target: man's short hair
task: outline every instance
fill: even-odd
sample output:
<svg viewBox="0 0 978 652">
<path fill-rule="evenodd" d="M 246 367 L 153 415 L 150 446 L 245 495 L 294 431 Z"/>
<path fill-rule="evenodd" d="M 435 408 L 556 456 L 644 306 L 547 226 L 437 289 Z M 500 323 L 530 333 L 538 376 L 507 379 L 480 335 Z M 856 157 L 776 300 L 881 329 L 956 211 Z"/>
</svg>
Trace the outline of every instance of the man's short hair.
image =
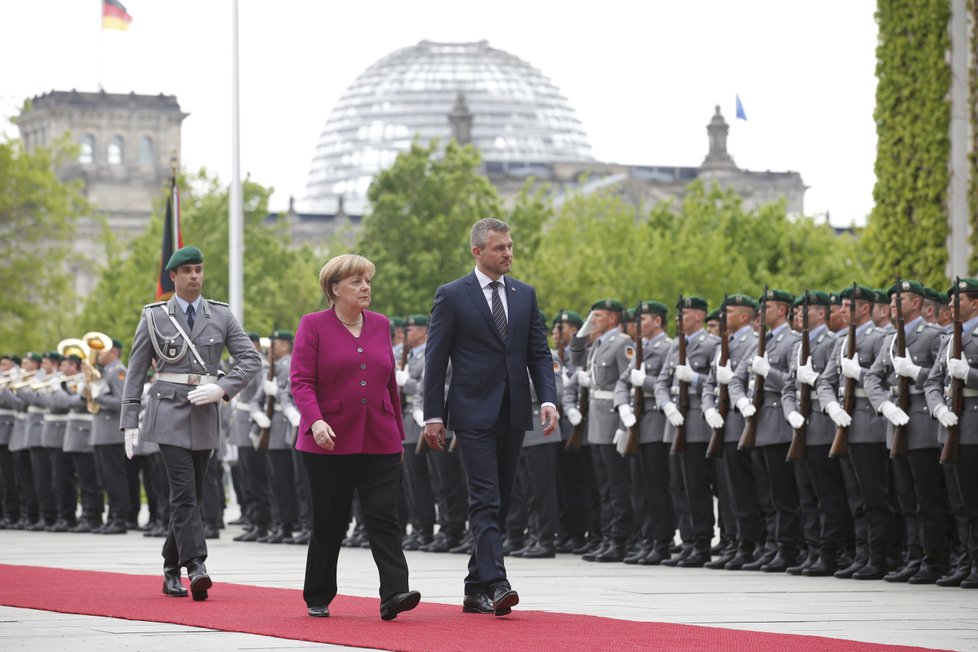
<svg viewBox="0 0 978 652">
<path fill-rule="evenodd" d="M 493 231 L 507 234 L 510 230 L 509 224 L 493 218 L 484 218 L 475 223 L 472 227 L 470 241 L 472 247 L 476 247 L 483 250 L 488 244 L 488 235 L 489 231 Z"/>
</svg>

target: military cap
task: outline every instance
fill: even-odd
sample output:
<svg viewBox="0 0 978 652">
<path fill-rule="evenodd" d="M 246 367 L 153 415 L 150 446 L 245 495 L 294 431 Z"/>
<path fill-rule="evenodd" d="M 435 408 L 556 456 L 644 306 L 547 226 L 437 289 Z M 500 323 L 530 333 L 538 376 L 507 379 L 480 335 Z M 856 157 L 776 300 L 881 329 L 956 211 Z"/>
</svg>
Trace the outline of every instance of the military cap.
<svg viewBox="0 0 978 652">
<path fill-rule="evenodd" d="M 705 321 L 709 322 L 710 321 L 719 321 L 720 317 L 720 308 L 718 308 L 706 315 Z"/>
<path fill-rule="evenodd" d="M 593 310 L 606 310 L 620 313 L 624 313 L 624 306 L 620 301 L 613 299 L 602 299 L 593 303 L 590 309 Z"/>
<path fill-rule="evenodd" d="M 948 295 L 955 294 L 958 290 L 962 293 L 978 293 L 978 279 L 974 278 L 962 278 L 957 279 L 957 284 L 952 284 L 947 291 Z"/>
<path fill-rule="evenodd" d="M 707 313 L 709 309 L 707 300 L 701 297 L 695 296 L 687 296 L 682 299 L 682 308 L 702 310 Z"/>
<path fill-rule="evenodd" d="M 838 293 L 841 299 L 853 299 L 867 301 L 877 302 L 877 292 L 875 289 L 862 285 L 857 284 L 854 291 L 853 286 L 849 286 L 843 289 Z"/>
<path fill-rule="evenodd" d="M 925 297 L 927 296 L 925 287 L 920 282 L 907 279 L 901 279 L 899 282 L 899 289 L 901 292 L 910 292 Z M 897 292 L 897 285 L 896 283 L 886 290 L 886 296 L 889 297 Z"/>
<path fill-rule="evenodd" d="M 249 338 L 252 342 L 260 342 L 261 337 L 260 337 L 259 333 L 255 332 L 251 331 L 253 332 L 248 332 L 247 334 Z"/>
<path fill-rule="evenodd" d="M 64 358 L 61 354 L 55 351 L 44 352 L 43 357 L 51 360 L 54 362 L 59 362 Z"/>
<path fill-rule="evenodd" d="M 82 360 L 82 358 L 76 354 L 70 354 L 66 356 L 65 355 L 64 360 L 74 361 L 80 363 Z"/>
<path fill-rule="evenodd" d="M 553 322 L 554 326 L 562 322 L 569 323 L 579 328 L 583 325 L 583 319 L 577 312 L 568 310 L 560 310 L 555 316 Z"/>
<path fill-rule="evenodd" d="M 25 359 L 29 359 L 37 363 L 40 363 L 44 357 L 40 353 L 34 352 L 27 352 L 24 357 Z"/>
<path fill-rule="evenodd" d="M 813 290 L 808 292 L 808 301 L 809 305 L 814 305 L 829 306 L 833 304 L 833 301 L 830 294 L 822 291 Z M 804 302 L 804 294 L 800 295 L 800 301 L 799 306 Z"/>
<path fill-rule="evenodd" d="M 936 303 L 947 303 L 942 297 L 941 293 L 934 289 L 929 287 L 924 287 L 924 295 L 926 299 L 932 301 Z"/>
<path fill-rule="evenodd" d="M 278 340 L 292 342 L 294 339 L 294 335 L 291 331 L 281 330 L 274 330 L 269 337 L 272 340 Z"/>
<path fill-rule="evenodd" d="M 950 300 L 950 294 L 948 293 L 936 291 L 936 293 L 940 298 L 940 303 L 944 304 L 948 304 Z"/>
<path fill-rule="evenodd" d="M 641 301 L 636 306 L 635 310 L 642 312 L 644 314 L 655 314 L 659 315 L 664 319 L 668 313 L 668 307 L 663 303 L 656 301 Z"/>
<path fill-rule="evenodd" d="M 21 357 L 15 354 L 10 354 L 12 355 L 6 356 L 15 364 L 19 366 L 20 365 L 22 361 Z"/>
<path fill-rule="evenodd" d="M 183 265 L 192 264 L 199 264 L 203 263 L 203 256 L 201 251 L 198 247 L 188 245 L 179 249 L 172 254 L 166 266 L 166 271 L 172 271 Z"/>
<path fill-rule="evenodd" d="M 841 292 L 831 292 L 827 294 L 829 295 L 830 305 L 841 305 L 842 301 L 842 296 Z"/>
<path fill-rule="evenodd" d="M 887 292 L 887 288 L 874 288 L 874 302 L 878 304 L 888 304 L 889 300 Z"/>
<path fill-rule="evenodd" d="M 748 295 L 740 293 L 727 295 L 722 307 L 732 306 L 749 307 L 757 310 L 759 306 L 757 301 Z"/>
<path fill-rule="evenodd" d="M 405 318 L 397 316 L 390 318 L 390 322 L 392 326 L 397 328 L 405 326 Z"/>
<path fill-rule="evenodd" d="M 413 314 L 408 316 L 404 321 L 407 326 L 427 326 L 429 322 L 428 316 L 424 314 Z"/>
<path fill-rule="evenodd" d="M 630 308 L 625 308 L 623 315 L 623 320 L 630 322 L 635 320 L 635 310 Z"/>
<path fill-rule="evenodd" d="M 763 300 L 779 302 L 792 305 L 794 301 L 794 296 L 790 293 L 786 291 L 777 289 L 768 289 L 766 295 L 759 298 L 759 302 Z"/>
<path fill-rule="evenodd" d="M 123 345 L 121 341 L 117 339 L 114 338 L 111 340 L 113 348 L 117 348 L 121 351 L 123 347 Z"/>
</svg>

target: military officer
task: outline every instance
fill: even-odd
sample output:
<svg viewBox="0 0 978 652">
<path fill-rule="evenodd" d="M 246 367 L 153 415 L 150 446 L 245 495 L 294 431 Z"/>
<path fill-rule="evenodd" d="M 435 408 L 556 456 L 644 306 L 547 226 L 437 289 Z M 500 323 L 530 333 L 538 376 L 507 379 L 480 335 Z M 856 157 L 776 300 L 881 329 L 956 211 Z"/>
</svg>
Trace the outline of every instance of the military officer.
<svg viewBox="0 0 978 652">
<path fill-rule="evenodd" d="M 219 442 L 220 430 L 218 401 L 228 400 L 244 388 L 261 367 L 260 356 L 226 304 L 204 299 L 201 294 L 204 273 L 202 252 L 197 247 L 187 246 L 175 251 L 166 266 L 175 287 L 175 294 L 169 301 L 146 306 L 135 334 L 129 363 L 131 372 L 125 386 L 120 426 L 123 430 L 128 452 L 141 436 L 160 445 L 170 486 L 171 520 L 163 548 L 164 568 L 164 594 L 185 597 L 186 591 L 180 580 L 180 567 L 186 565 L 194 600 L 204 600 L 212 583 L 204 565 L 207 553 L 199 504 L 203 497 L 203 479 L 208 461 Z M 148 396 L 142 431 L 137 428 L 144 380 L 153 359 L 158 367 L 157 380 Z M 223 378 L 216 375 L 225 346 L 237 363 Z"/>
<path fill-rule="evenodd" d="M 121 341 L 113 339 L 110 346 L 99 352 L 98 361 L 101 377 L 89 386 L 89 391 L 98 411 L 94 413 L 92 427 L 92 440 L 99 483 L 107 495 L 109 512 L 105 525 L 92 531 L 101 534 L 124 534 L 131 524 L 126 522 L 130 512 L 131 500 L 128 483 L 128 471 L 127 452 L 123 433 L 119 428 L 121 409 L 128 369 L 121 362 Z M 138 385 L 141 394 L 144 374 L 139 380 Z"/>
<path fill-rule="evenodd" d="M 905 523 L 907 562 L 901 570 L 884 577 L 888 581 L 922 584 L 934 583 L 945 571 L 945 519 L 944 500 L 938 450 L 937 424 L 930 416 L 923 390 L 924 382 L 936 361 L 941 342 L 942 328 L 924 321 L 922 313 L 925 289 L 918 281 L 899 280 L 900 293 L 906 348 L 904 357 L 896 349 L 896 332 L 886 335 L 879 355 L 865 376 L 864 385 L 873 408 L 885 417 L 889 424 L 887 428 L 887 446 L 893 451 L 895 428 L 905 427 L 907 454 L 893 457 L 892 466 L 897 498 Z M 903 407 L 896 404 L 900 377 L 909 379 L 909 404 Z M 889 289 L 893 311 L 897 304 L 897 284 Z"/>
<path fill-rule="evenodd" d="M 37 531 L 44 530 L 56 521 L 56 511 L 50 471 L 46 452 L 40 443 L 44 426 L 44 417 L 47 412 L 44 394 L 31 386 L 35 383 L 42 382 L 50 377 L 57 370 L 50 353 L 43 353 L 37 373 L 28 384 L 19 387 L 17 393 L 27 406 L 27 419 L 25 427 L 25 444 L 30 464 L 30 477 L 38 505 L 40 518 L 26 529 Z"/>
<path fill-rule="evenodd" d="M 643 402 L 641 419 L 639 423 L 639 450 L 637 462 L 640 466 L 642 485 L 647 500 L 644 512 L 639 515 L 641 533 L 647 540 L 646 545 L 624 561 L 646 565 L 658 565 L 670 557 L 670 550 L 676 527 L 676 520 L 669 487 L 669 444 L 664 441 L 666 418 L 656 402 L 655 384 L 664 366 L 672 340 L 664 331 L 669 308 L 659 301 L 640 301 L 634 311 L 641 315 L 642 363 L 638 369 L 631 367 L 619 377 L 615 387 L 615 403 L 624 427 L 631 428 L 637 421 L 633 408 L 633 388 L 642 390 Z M 638 478 L 633 474 L 633 482 Z"/>
<path fill-rule="evenodd" d="M 67 410 L 67 419 L 62 449 L 65 455 L 69 458 L 75 474 L 81 499 L 81 517 L 71 532 L 85 533 L 101 527 L 104 507 L 104 496 L 98 481 L 91 435 L 93 416 L 88 410 L 86 400 L 82 393 L 84 381 L 73 383 L 66 383 L 60 390 L 56 391 L 54 400 Z M 82 360 L 78 355 L 66 355 L 67 366 L 66 375 L 71 376 L 81 372 Z"/>
<path fill-rule="evenodd" d="M 40 510 L 34 486 L 28 438 L 29 404 L 19 390 L 14 391 L 9 387 L 3 390 L 10 407 L 15 410 L 15 421 L 8 446 L 13 462 L 16 481 L 21 498 L 20 520 L 15 524 L 15 529 L 26 529 L 37 526 L 40 516 Z M 44 374 L 40 370 L 42 359 L 41 353 L 29 352 L 23 356 L 21 378 L 33 373 L 33 379 L 41 380 Z"/>
<path fill-rule="evenodd" d="M 0 387 L 0 483 L 2 483 L 2 512 L 0 512 L 0 529 L 11 529 L 20 517 L 20 496 L 14 472 L 13 458 L 9 449 L 9 445 L 16 418 L 12 396 L 5 386 L 19 376 L 20 357 L 12 355 L 3 355 L 0 359 L 0 375 L 5 382 Z"/>
<path fill-rule="evenodd" d="M 57 352 L 50 352 L 51 359 L 57 361 L 58 369 L 56 373 L 42 391 L 42 397 L 48 411 L 44 417 L 41 444 L 48 457 L 47 463 L 57 516 L 57 521 L 46 530 L 56 532 L 65 532 L 77 526 L 76 516 L 78 491 L 70 459 L 63 451 L 64 441 L 69 409 L 60 398 L 65 394 L 59 379 L 67 377 L 69 370 L 74 374 L 80 371 L 77 360 L 68 361 Z"/>
</svg>

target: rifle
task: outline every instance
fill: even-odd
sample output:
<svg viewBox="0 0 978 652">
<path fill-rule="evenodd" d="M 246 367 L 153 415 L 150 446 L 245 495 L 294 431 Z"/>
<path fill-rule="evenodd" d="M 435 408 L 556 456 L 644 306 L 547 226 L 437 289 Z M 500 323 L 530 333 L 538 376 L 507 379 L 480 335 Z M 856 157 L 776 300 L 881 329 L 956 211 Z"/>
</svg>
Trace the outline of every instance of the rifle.
<svg viewBox="0 0 978 652">
<path fill-rule="evenodd" d="M 578 409 L 581 415 L 581 422 L 573 426 L 569 437 L 565 444 L 565 450 L 572 451 L 579 451 L 583 442 L 584 432 L 588 420 L 589 406 L 589 389 L 585 387 L 579 387 L 579 405 Z M 561 332 L 562 334 L 563 323 L 561 320 Z"/>
<path fill-rule="evenodd" d="M 683 381 L 679 381 L 678 388 L 678 408 L 684 419 L 684 423 L 676 427 L 675 437 L 671 447 L 671 454 L 686 454 L 686 435 L 685 418 L 689 410 L 689 384 Z M 676 328 L 678 343 L 678 354 L 677 365 L 686 365 L 686 335 L 683 328 L 684 308 L 684 299 L 680 293 L 677 309 L 677 323 Z"/>
<path fill-rule="evenodd" d="M 850 296 L 849 315 L 846 356 L 851 359 L 855 357 L 857 349 L 856 336 L 856 283 L 853 282 Z M 848 457 L 848 426 L 837 426 L 836 431 L 829 454 L 829 458 Z M 851 416 L 854 412 L 855 394 L 857 380 L 846 377 L 844 387 L 842 406 L 846 413 Z"/>
<path fill-rule="evenodd" d="M 806 421 L 800 428 L 793 429 L 792 440 L 787 454 L 786 461 L 804 461 L 807 441 L 807 422 L 811 414 L 811 388 L 805 384 L 796 382 L 796 386 L 800 388 L 799 405 L 799 411 Z M 805 290 L 803 299 L 802 326 L 799 366 L 807 363 L 811 356 L 811 351 L 809 339 L 809 297 L 808 290 Z"/>
<path fill-rule="evenodd" d="M 274 349 L 275 339 L 271 339 L 269 343 L 268 358 L 269 371 L 266 379 L 270 381 L 275 381 L 275 370 Z M 266 394 L 265 413 L 270 422 L 274 418 L 276 397 L 274 394 L 270 395 Z M 267 449 L 269 444 L 270 432 L 270 427 L 260 429 L 257 449 Z"/>
<path fill-rule="evenodd" d="M 719 363 L 721 367 L 727 365 L 729 360 L 729 339 L 727 329 L 726 302 L 727 297 L 725 294 L 719 317 L 720 356 Z M 725 434 L 725 426 L 713 430 L 706 452 L 707 457 L 718 458 L 722 457 Z M 729 389 L 727 385 L 718 383 L 717 411 L 725 421 L 729 411 Z"/>
<path fill-rule="evenodd" d="M 962 345 L 963 328 L 960 312 L 960 278 L 956 276 L 953 306 L 953 326 L 949 357 L 960 358 L 962 354 L 963 343 Z M 958 461 L 960 438 L 960 423 L 946 428 L 947 433 L 940 460 L 943 464 L 954 463 Z M 951 376 L 950 387 L 951 411 L 960 418 L 963 412 L 963 391 L 964 381 Z"/>
<path fill-rule="evenodd" d="M 637 455 L 639 451 L 640 435 L 640 423 L 643 411 L 644 399 L 644 392 L 641 387 L 635 387 L 633 398 L 633 413 L 636 419 L 635 424 L 629 428 L 628 438 L 624 453 L 625 457 L 632 457 Z M 635 331 L 633 338 L 636 353 L 635 354 L 634 369 L 640 369 L 643 363 L 644 351 L 642 344 L 641 330 L 642 304 L 640 301 L 635 310 Z"/>
<path fill-rule="evenodd" d="M 905 324 L 903 317 L 902 302 L 901 281 L 898 277 L 895 287 L 896 323 L 896 355 L 902 357 L 907 356 L 906 347 Z M 891 458 L 907 455 L 907 425 L 901 426 L 894 426 L 891 450 Z M 906 413 L 909 409 L 909 389 L 910 379 L 903 376 L 898 376 L 898 406 Z"/>
<path fill-rule="evenodd" d="M 755 374 L 754 383 L 754 394 L 752 403 L 755 408 L 755 415 L 745 418 L 745 425 L 738 446 L 739 450 L 756 448 L 756 426 L 764 401 L 764 387 L 766 379 L 759 374 Z M 756 355 L 760 357 L 765 356 L 767 334 L 766 311 L 768 287 L 766 284 L 761 300 L 761 315 L 759 335 Z"/>
</svg>

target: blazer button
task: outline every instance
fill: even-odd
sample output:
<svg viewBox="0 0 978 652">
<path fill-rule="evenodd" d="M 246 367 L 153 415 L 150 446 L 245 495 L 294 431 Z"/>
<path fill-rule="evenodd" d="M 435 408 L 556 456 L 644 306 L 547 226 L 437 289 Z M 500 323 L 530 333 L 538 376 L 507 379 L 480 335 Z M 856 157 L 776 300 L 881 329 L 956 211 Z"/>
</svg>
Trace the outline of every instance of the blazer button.
<svg viewBox="0 0 978 652">
<path fill-rule="evenodd" d="M 366 367 L 365 363 L 362 363 L 360 366 L 361 370 L 364 370 Z"/>
<path fill-rule="evenodd" d="M 363 388 L 366 384 L 366 382 L 365 380 L 361 380 L 360 383 L 360 384 Z"/>
<path fill-rule="evenodd" d="M 365 405 L 367 403 L 367 399 L 366 398 L 362 398 L 360 403 Z"/>
<path fill-rule="evenodd" d="M 363 352 L 363 348 L 362 347 L 358 347 L 357 351 L 358 353 L 362 353 Z"/>
</svg>

